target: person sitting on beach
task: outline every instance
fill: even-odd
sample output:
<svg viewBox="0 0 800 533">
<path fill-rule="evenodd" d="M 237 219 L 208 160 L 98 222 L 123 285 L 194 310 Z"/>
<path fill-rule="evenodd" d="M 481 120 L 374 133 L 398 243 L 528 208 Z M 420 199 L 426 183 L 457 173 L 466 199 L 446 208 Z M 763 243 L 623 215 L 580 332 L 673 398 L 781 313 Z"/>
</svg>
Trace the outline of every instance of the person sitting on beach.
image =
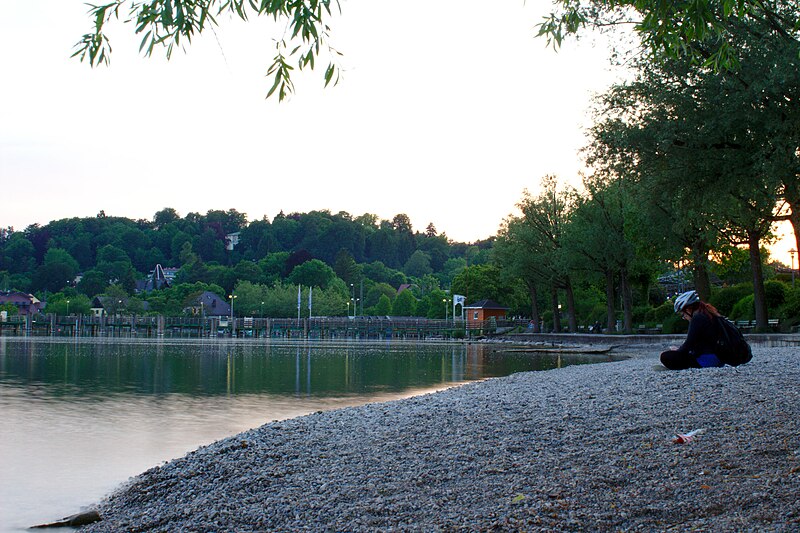
<svg viewBox="0 0 800 533">
<path fill-rule="evenodd" d="M 686 340 L 680 347 L 673 347 L 669 350 L 662 353 L 660 357 L 661 362 L 667 369 L 676 370 L 691 368 L 722 367 L 725 363 L 718 355 L 718 342 L 722 334 L 721 326 L 717 323 L 723 319 L 715 307 L 700 300 L 699 295 L 693 290 L 679 294 L 674 303 L 674 311 L 690 322 Z"/>
</svg>

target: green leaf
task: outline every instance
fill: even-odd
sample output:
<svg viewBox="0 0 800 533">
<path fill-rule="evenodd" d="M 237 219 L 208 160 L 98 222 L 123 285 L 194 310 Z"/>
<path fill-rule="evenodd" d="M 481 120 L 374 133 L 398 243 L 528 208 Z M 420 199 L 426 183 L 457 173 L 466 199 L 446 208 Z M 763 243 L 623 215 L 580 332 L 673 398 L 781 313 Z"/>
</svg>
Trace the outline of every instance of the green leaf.
<svg viewBox="0 0 800 533">
<path fill-rule="evenodd" d="M 142 52 L 143 48 L 144 48 L 146 43 L 150 37 L 152 33 L 152 29 L 145 34 L 145 35 L 142 40 L 139 48 L 139 52 Z"/>
</svg>

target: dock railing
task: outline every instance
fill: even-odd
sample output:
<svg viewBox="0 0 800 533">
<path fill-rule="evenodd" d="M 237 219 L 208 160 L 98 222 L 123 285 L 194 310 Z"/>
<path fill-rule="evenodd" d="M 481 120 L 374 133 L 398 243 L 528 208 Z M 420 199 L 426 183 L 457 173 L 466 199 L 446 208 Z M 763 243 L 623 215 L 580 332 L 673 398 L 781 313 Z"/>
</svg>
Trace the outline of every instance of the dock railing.
<svg viewBox="0 0 800 533">
<path fill-rule="evenodd" d="M 195 338 L 212 337 L 266 338 L 371 339 L 402 338 L 407 339 L 442 339 L 463 338 L 470 335 L 483 334 L 491 328 L 489 322 L 466 325 L 462 320 L 431 319 L 412 317 L 333 317 L 289 318 L 229 317 L 179 317 L 123 315 L 102 316 L 82 315 L 59 316 L 50 314 L 35 316 L 10 316 L 4 321 L 0 321 L 0 335 L 65 336 L 91 337 L 96 336 L 135 336 L 148 337 L 159 336 Z M 492 334 L 501 327 L 517 327 L 509 323 L 491 321 Z"/>
</svg>

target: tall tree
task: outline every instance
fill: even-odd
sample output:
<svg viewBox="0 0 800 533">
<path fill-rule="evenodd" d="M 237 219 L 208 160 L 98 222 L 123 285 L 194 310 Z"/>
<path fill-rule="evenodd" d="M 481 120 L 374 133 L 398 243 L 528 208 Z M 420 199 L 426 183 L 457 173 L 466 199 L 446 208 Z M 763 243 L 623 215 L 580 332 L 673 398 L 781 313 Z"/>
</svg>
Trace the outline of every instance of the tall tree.
<svg viewBox="0 0 800 533">
<path fill-rule="evenodd" d="M 540 333 L 540 322 L 541 314 L 539 304 L 539 297 L 540 287 L 546 286 L 549 276 L 541 255 L 537 253 L 529 246 L 529 242 L 536 242 L 530 235 L 530 228 L 525 225 L 522 218 L 510 216 L 502 224 L 497 236 L 494 249 L 494 260 L 506 275 L 516 277 L 522 281 L 527 289 L 530 300 L 530 315 L 533 320 L 533 332 Z"/>
<path fill-rule="evenodd" d="M 564 290 L 568 317 L 569 331 L 573 332 L 577 331 L 577 321 L 575 313 L 574 291 L 568 267 L 563 259 L 563 232 L 572 207 L 572 198 L 566 191 L 560 190 L 557 178 L 551 174 L 542 178 L 539 193 L 535 198 L 526 191 L 518 206 L 522 214 L 523 222 L 529 229 L 525 243 L 528 249 L 520 252 L 537 254 L 541 259 L 543 271 L 548 280 L 554 319 L 554 329 L 560 331 L 560 312 L 558 290 Z"/>
<path fill-rule="evenodd" d="M 628 230 L 634 217 L 632 197 L 625 179 L 597 174 L 583 179 L 587 194 L 582 196 L 576 196 L 574 209 L 565 230 L 564 243 L 565 258 L 572 271 L 593 270 L 602 275 L 606 282 L 607 329 L 613 331 L 616 322 L 615 305 L 615 287 L 619 286 L 623 312 L 623 331 L 631 334 L 633 326 L 633 302 L 631 284 L 631 277 L 636 256 L 636 247 L 629 234 Z"/>
<path fill-rule="evenodd" d="M 769 228 L 788 183 L 796 183 L 800 137 L 791 117 L 797 117 L 798 107 L 795 96 L 800 85 L 797 55 L 800 47 L 765 23 L 750 22 L 730 27 L 730 40 L 742 51 L 738 70 L 717 73 L 707 69 L 699 69 L 684 60 L 667 61 L 658 64 L 640 63 L 638 80 L 615 89 L 606 109 L 624 103 L 623 128 L 607 120 L 595 131 L 606 130 L 595 139 L 626 155 L 615 160 L 633 170 L 648 202 L 673 215 L 672 232 L 683 245 L 694 265 L 698 290 L 705 296 L 709 291 L 706 266 L 709 252 L 722 239 L 748 246 L 751 256 L 757 323 L 760 328 L 768 327 L 760 252 L 762 242 L 770 237 Z"/>
</svg>

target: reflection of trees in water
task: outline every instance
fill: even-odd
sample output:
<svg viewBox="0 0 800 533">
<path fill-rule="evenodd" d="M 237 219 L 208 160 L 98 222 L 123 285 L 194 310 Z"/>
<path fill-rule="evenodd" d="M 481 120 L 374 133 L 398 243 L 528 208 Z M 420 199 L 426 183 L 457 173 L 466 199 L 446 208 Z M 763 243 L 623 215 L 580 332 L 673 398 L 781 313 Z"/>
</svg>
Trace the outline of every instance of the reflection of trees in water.
<svg viewBox="0 0 800 533">
<path fill-rule="evenodd" d="M 357 343 L 279 344 L 266 343 L 190 342 L 159 340 L 144 342 L 101 342 L 44 340 L 30 339 L 0 339 L 0 381 L 41 385 L 52 395 L 162 394 L 217 395 L 264 393 L 291 396 L 299 395 L 332 396 L 378 392 L 397 392 L 407 389 L 500 376 L 527 370 L 544 370 L 561 366 L 566 362 L 555 355 L 548 356 L 503 352 L 483 344 L 423 344 L 401 343 L 366 344 Z M 568 362 L 588 362 L 572 357 Z"/>
</svg>

